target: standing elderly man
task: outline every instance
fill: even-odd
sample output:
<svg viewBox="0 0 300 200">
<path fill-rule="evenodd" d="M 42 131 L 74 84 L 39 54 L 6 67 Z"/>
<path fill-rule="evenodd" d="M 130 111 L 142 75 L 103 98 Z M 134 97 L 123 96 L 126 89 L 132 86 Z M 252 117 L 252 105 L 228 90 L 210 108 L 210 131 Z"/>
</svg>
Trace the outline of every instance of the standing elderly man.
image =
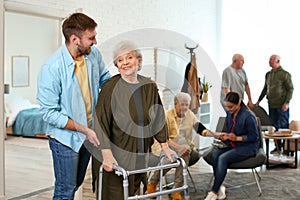
<svg viewBox="0 0 300 200">
<path fill-rule="evenodd" d="M 290 72 L 285 71 L 281 66 L 280 61 L 280 56 L 276 55 L 271 55 L 269 60 L 269 64 L 272 69 L 266 73 L 265 78 L 265 83 L 262 91 L 256 104 L 258 106 L 260 102 L 266 95 L 268 100 L 269 114 L 271 121 L 276 130 L 281 128 L 286 129 L 284 128 L 289 128 L 289 103 L 292 97 L 293 91 L 294 90 Z M 284 141 L 276 140 L 278 148 L 271 151 L 272 154 L 283 149 Z"/>
<path fill-rule="evenodd" d="M 233 58 L 232 59 L 232 64 L 224 70 L 222 76 L 221 97 L 220 102 L 226 112 L 226 110 L 224 104 L 224 99 L 227 93 L 233 91 L 233 92 L 237 92 L 240 96 L 241 100 L 245 99 L 244 98 L 244 93 L 245 91 L 248 97 L 248 104 L 247 104 L 249 108 L 253 108 L 253 106 L 254 106 L 252 101 L 250 89 L 247 76 L 245 71 L 243 68 L 244 61 L 244 57 L 240 54 L 234 54 Z"/>
</svg>

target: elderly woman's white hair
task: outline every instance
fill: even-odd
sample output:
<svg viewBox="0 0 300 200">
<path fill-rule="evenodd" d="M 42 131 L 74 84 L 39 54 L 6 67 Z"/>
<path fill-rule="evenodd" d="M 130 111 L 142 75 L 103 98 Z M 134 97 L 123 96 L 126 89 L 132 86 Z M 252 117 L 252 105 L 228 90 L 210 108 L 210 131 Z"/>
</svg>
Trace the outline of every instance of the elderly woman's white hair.
<svg viewBox="0 0 300 200">
<path fill-rule="evenodd" d="M 142 56 L 141 52 L 135 44 L 131 41 L 126 40 L 118 43 L 115 47 L 113 51 L 113 61 L 115 66 L 117 66 L 116 61 L 117 63 L 117 57 L 123 54 L 131 52 L 134 52 L 137 58 L 142 60 Z M 139 66 L 139 71 L 141 67 L 142 66 Z"/>
<path fill-rule="evenodd" d="M 188 93 L 180 92 L 176 94 L 174 98 L 174 103 L 177 103 L 182 101 L 183 100 L 187 100 L 190 104 L 191 98 L 191 97 Z"/>
</svg>

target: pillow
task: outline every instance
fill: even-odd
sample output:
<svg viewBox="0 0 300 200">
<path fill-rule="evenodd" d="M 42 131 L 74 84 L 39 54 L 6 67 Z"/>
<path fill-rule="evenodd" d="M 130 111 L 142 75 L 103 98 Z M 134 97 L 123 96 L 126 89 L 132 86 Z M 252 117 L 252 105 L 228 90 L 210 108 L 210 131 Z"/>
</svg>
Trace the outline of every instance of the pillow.
<svg viewBox="0 0 300 200">
<path fill-rule="evenodd" d="M 9 127 L 13 125 L 17 116 L 20 111 L 27 109 L 33 108 L 37 108 L 40 106 L 37 104 L 33 104 L 27 99 L 19 98 L 17 98 L 11 101 L 8 101 L 7 106 L 7 110 L 10 111 L 6 113 L 8 113 L 7 116 L 9 116 L 8 123 L 7 121 L 7 126 Z"/>
<path fill-rule="evenodd" d="M 19 102 L 23 100 L 23 98 L 19 96 L 16 97 L 11 95 L 5 95 L 5 104 L 4 102 L 5 106 L 4 104 L 5 108 L 5 114 L 6 112 L 8 116 L 12 111 L 14 106 L 15 106 L 16 102 Z"/>
</svg>

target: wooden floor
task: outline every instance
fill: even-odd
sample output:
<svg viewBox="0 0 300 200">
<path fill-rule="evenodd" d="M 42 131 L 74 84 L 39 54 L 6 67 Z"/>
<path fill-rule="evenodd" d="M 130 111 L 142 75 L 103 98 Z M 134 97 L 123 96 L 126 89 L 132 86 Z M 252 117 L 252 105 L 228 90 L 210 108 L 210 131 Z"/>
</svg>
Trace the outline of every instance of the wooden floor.
<svg viewBox="0 0 300 200">
<path fill-rule="evenodd" d="M 52 197 L 54 181 L 52 163 L 51 153 L 48 146 L 48 140 L 40 138 L 27 138 L 11 136 L 8 136 L 5 142 L 5 176 L 6 198 L 9 200 L 19 200 L 23 199 L 36 200 L 50 200 Z M 77 199 L 89 200 L 96 199 L 91 188 L 91 176 L 90 169 L 88 169 L 83 188 L 77 194 Z M 212 168 L 201 159 L 193 166 L 188 168 L 193 173 L 205 173 L 212 172 Z M 78 196 L 82 195 L 82 197 Z"/>
<path fill-rule="evenodd" d="M 5 160 L 6 198 L 9 200 L 19 200 L 23 199 L 38 200 L 50 200 L 53 192 L 54 178 L 53 173 L 51 153 L 49 148 L 47 139 L 39 138 L 28 138 L 12 136 L 9 135 L 5 141 Z M 95 200 L 95 194 L 92 193 L 91 180 L 91 171 L 89 166 L 83 186 L 82 190 L 78 192 L 77 199 L 91 200 Z M 212 170 L 204 161 L 201 161 L 189 168 L 192 173 L 201 171 L 202 172 L 207 172 Z M 78 197 L 81 191 L 83 198 Z"/>
<path fill-rule="evenodd" d="M 54 181 L 51 152 L 49 148 L 47 139 L 39 138 L 27 138 L 11 136 L 8 135 L 7 139 L 5 141 L 5 175 L 6 199 L 11 200 L 27 199 L 36 200 L 48 200 L 52 199 Z M 95 198 L 91 188 L 91 175 L 89 169 L 81 192 L 84 198 L 77 197 L 77 199 L 83 199 L 87 200 Z"/>
<path fill-rule="evenodd" d="M 30 138 L 16 137 L 8 135 L 5 141 L 5 175 L 6 199 L 20 199 L 33 196 L 37 193 L 44 191 L 53 190 L 53 179 L 52 162 L 49 148 L 47 139 Z"/>
</svg>

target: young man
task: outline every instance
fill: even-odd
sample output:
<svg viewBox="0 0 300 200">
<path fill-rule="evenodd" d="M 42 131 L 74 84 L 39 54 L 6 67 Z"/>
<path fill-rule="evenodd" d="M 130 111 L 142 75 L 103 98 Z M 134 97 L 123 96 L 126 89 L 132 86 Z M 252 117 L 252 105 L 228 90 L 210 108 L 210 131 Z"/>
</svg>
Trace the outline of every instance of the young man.
<svg viewBox="0 0 300 200">
<path fill-rule="evenodd" d="M 97 103 L 99 90 L 104 82 L 112 76 L 109 73 L 104 67 L 101 55 L 94 45 L 97 44 L 96 37 L 96 31 L 97 23 L 92 19 L 86 15 L 81 13 L 74 13 L 63 22 L 62 29 L 65 38 L 65 42 L 46 62 L 42 67 L 38 79 L 38 90 L 37 99 L 40 103 L 44 121 L 48 123 L 46 133 L 49 139 L 49 145 L 52 152 L 53 162 L 55 177 L 55 186 L 53 199 L 73 199 L 75 192 L 83 182 L 86 170 L 90 158 L 90 154 L 83 143 L 90 143 L 94 146 L 99 146 L 100 142 L 97 137 L 95 132 L 91 129 L 94 122 L 93 116 L 96 103 Z"/>
</svg>

